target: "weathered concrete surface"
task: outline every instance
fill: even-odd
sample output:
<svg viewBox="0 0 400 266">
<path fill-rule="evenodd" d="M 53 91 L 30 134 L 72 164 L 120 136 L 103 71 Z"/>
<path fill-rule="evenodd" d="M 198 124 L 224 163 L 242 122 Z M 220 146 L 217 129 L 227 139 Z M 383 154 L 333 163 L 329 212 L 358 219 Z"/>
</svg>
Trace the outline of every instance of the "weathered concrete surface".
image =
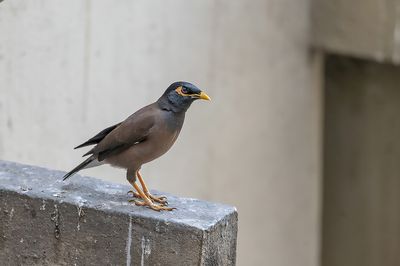
<svg viewBox="0 0 400 266">
<path fill-rule="evenodd" d="M 168 194 L 170 205 L 179 208 L 171 212 L 157 212 L 141 207 L 135 206 L 127 202 L 128 197 L 126 193 L 130 188 L 127 186 L 109 183 L 89 177 L 76 176 L 67 182 L 61 182 L 62 172 L 4 161 L 0 161 L 0 260 L 3 265 L 234 265 L 236 254 L 237 213 L 234 207 L 187 198 L 178 198 Z"/>
<path fill-rule="evenodd" d="M 312 41 L 314 45 L 321 48 L 326 51 L 379 61 L 386 61 L 397 64 L 400 63 L 400 0 L 394 0 L 313 0 L 312 11 Z"/>
</svg>

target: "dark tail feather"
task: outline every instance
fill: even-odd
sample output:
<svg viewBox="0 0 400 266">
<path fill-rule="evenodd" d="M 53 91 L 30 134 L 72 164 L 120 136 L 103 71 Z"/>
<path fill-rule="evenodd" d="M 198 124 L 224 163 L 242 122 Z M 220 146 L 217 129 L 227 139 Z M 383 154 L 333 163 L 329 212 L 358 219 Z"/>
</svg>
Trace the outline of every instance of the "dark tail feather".
<svg viewBox="0 0 400 266">
<path fill-rule="evenodd" d="M 90 157 L 77 166 L 65 175 L 64 174 L 63 181 L 64 181 L 68 178 L 76 173 L 81 170 L 85 168 L 85 166 L 86 166 L 94 160 L 96 159 L 92 156 Z"/>
</svg>

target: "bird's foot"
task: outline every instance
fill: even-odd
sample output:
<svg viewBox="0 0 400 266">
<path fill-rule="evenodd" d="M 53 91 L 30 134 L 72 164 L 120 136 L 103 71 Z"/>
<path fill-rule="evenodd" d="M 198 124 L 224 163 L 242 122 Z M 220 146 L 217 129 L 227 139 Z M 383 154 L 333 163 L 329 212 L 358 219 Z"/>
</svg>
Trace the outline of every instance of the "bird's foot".
<svg viewBox="0 0 400 266">
<path fill-rule="evenodd" d="M 172 207 L 167 207 L 163 205 L 159 205 L 154 203 L 150 200 L 143 199 L 145 200 L 141 201 L 133 199 L 128 201 L 131 202 L 135 203 L 135 205 L 140 206 L 144 206 L 156 211 L 160 211 L 164 210 L 167 211 L 171 211 L 175 209 L 177 209 Z"/>
<path fill-rule="evenodd" d="M 162 205 L 168 205 L 168 202 L 166 197 L 165 196 L 161 196 L 157 197 L 149 193 L 146 193 L 146 194 L 153 202 L 157 202 L 161 204 Z"/>
<path fill-rule="evenodd" d="M 137 198 L 141 198 L 142 197 L 138 194 L 140 193 L 135 192 L 137 191 L 130 190 L 126 193 L 129 194 L 127 195 L 132 194 L 133 197 Z"/>
<path fill-rule="evenodd" d="M 168 205 L 168 202 L 166 197 L 165 196 L 161 196 L 157 197 L 153 195 L 148 192 L 144 194 L 154 203 L 155 202 L 159 203 L 164 206 L 164 205 Z M 136 192 L 132 190 L 131 190 L 127 192 L 128 194 L 130 193 L 136 198 L 142 198 L 139 193 Z"/>
</svg>

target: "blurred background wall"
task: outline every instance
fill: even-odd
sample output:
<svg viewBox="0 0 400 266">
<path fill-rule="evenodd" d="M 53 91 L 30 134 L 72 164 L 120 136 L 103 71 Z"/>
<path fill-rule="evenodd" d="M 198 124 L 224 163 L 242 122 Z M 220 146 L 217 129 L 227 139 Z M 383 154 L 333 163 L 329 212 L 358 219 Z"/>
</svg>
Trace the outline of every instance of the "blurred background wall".
<svg viewBox="0 0 400 266">
<path fill-rule="evenodd" d="M 82 151 L 73 151 L 73 147 L 109 125 L 120 121 L 144 105 L 155 101 L 169 84 L 177 80 L 191 81 L 212 96 L 213 102 L 196 102 L 189 111 L 184 128 L 176 144 L 168 154 L 144 167 L 143 174 L 151 188 L 167 191 L 180 195 L 222 202 L 237 206 L 240 217 L 238 251 L 238 265 L 317 265 L 319 186 L 319 117 L 320 99 L 318 89 L 313 87 L 314 61 L 309 52 L 309 4 L 307 0 L 208 1 L 162 1 L 126 0 L 113 2 L 107 1 L 26 1 L 17 0 L 0 3 L 0 158 L 59 169 L 68 170 L 81 160 Z M 105 166 L 82 173 L 126 184 L 124 172 Z"/>
<path fill-rule="evenodd" d="M 400 166 L 399 162 L 400 148 L 399 134 L 400 128 L 400 1 L 396 0 L 313 0 L 312 9 L 312 41 L 314 48 L 324 51 L 325 57 L 324 111 L 323 178 L 321 262 L 322 266 L 396 266 L 400 265 Z"/>
<path fill-rule="evenodd" d="M 326 61 L 325 128 L 324 191 L 322 259 L 324 266 L 348 265 L 361 266 L 400 266 L 400 196 L 399 192 L 400 154 L 400 124 L 399 120 L 400 108 L 400 68 L 389 64 L 378 64 L 358 59 L 329 56 Z"/>
<path fill-rule="evenodd" d="M 156 100 L 170 83 L 177 80 L 191 81 L 212 96 L 213 102 L 196 102 L 190 109 L 180 138 L 169 153 L 144 167 L 142 172 L 150 187 L 184 196 L 223 202 L 237 206 L 239 213 L 238 265 L 310 266 L 317 265 L 341 266 L 346 265 L 359 266 L 400 265 L 398 254 L 400 227 L 397 156 L 400 152 L 397 136 L 400 99 L 398 81 L 400 50 L 400 3 L 396 0 L 282 0 L 261 0 L 147 1 L 141 0 L 99 1 L 35 1 L 7 0 L 0 3 L 0 158 L 64 170 L 68 170 L 79 162 L 82 152 L 71 149 L 106 127 L 120 121 L 144 105 Z M 82 173 L 126 184 L 124 171 L 103 166 Z"/>
</svg>

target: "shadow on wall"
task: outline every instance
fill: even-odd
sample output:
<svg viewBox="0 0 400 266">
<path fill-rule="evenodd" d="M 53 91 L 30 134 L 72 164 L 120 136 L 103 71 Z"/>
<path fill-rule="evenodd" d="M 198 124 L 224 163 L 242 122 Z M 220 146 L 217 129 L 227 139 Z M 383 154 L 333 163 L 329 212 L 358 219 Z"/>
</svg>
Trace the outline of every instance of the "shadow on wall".
<svg viewBox="0 0 400 266">
<path fill-rule="evenodd" d="M 400 113 L 400 91 L 398 87 L 400 83 L 400 67 L 396 66 L 337 56 L 329 56 L 326 61 L 325 134 L 323 229 L 322 266 L 350 265 L 359 266 L 393 266 L 400 265 L 400 241 L 398 235 L 400 224 L 400 182 L 398 175 L 400 168 L 398 161 L 400 154 L 400 124 L 398 120 Z"/>
</svg>

